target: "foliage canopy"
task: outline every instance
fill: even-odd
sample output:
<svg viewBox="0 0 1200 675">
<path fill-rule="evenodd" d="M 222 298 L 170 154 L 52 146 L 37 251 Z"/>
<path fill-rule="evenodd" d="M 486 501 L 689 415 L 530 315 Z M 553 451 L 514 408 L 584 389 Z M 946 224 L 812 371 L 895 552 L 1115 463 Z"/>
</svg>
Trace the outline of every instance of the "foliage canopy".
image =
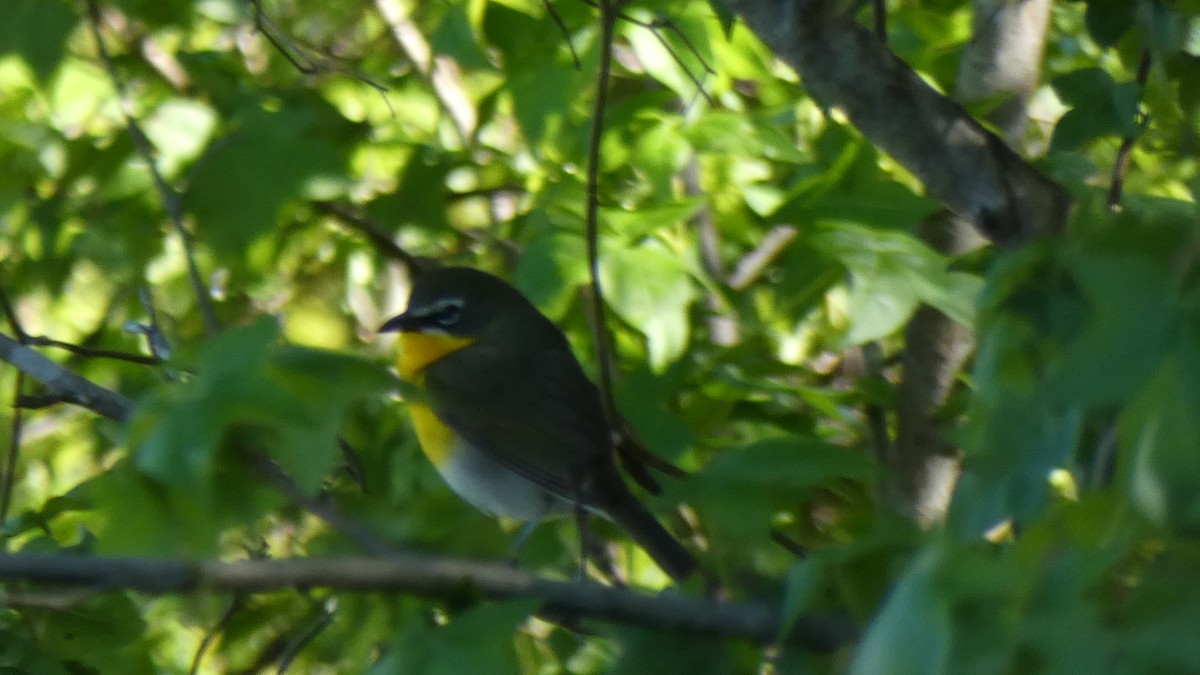
<svg viewBox="0 0 1200 675">
<path fill-rule="evenodd" d="M 1053 3 L 1043 71 L 1022 149 L 1076 200 L 1066 234 L 1019 246 L 947 257 L 919 238 L 920 224 L 940 209 L 912 175 L 827 107 L 718 1 L 624 4 L 599 151 L 600 273 L 615 351 L 617 402 L 650 451 L 693 472 L 651 505 L 688 504 L 705 565 L 733 597 L 778 601 L 787 617 L 815 611 L 852 614 L 864 637 L 833 656 L 784 647 L 776 659 L 749 643 L 606 625 L 584 637 L 531 617 L 530 602 L 485 603 L 307 589 L 250 596 L 96 594 L 57 608 L 11 584 L 0 606 L 0 670 L 15 672 L 187 672 L 250 672 L 287 663 L 300 672 L 849 672 L 862 674 L 996 672 L 1200 672 L 1200 232 L 1196 202 L 1200 186 L 1200 4 L 1192 0 L 1095 0 Z M 408 283 L 387 239 L 411 253 L 506 275 L 562 327 L 593 374 L 584 231 L 587 153 L 602 48 L 596 8 L 573 1 L 467 0 L 349 2 L 289 0 L 195 2 L 6 0 L 0 34 L 0 285 L 16 312 L 4 334 L 48 337 L 87 349 L 147 353 L 146 335 L 160 339 L 154 366 L 40 346 L 66 368 L 137 401 L 126 424 L 66 405 L 4 414 L 18 453 L 0 535 L 7 552 L 227 558 L 350 555 L 361 551 L 265 483 L 243 456 L 264 450 L 309 494 L 324 488 L 338 508 L 396 546 L 499 559 L 514 533 L 453 497 L 417 450 L 374 329 L 403 302 Z M 884 497 L 888 468 L 874 452 L 870 410 L 893 411 L 904 326 L 925 305 L 976 331 L 976 356 L 940 417 L 965 466 L 944 526 L 921 532 Z M 939 91 L 953 92 L 973 19 L 969 1 L 887 2 L 889 46 Z M 573 574 L 576 542 L 571 523 L 543 525 L 520 555 L 521 567 L 561 579 Z M 616 559 L 636 586 L 659 588 L 668 582 L 640 552 L 619 544 Z M 45 392 L 11 368 L 0 369 L 0 390 L 29 396 Z M 341 463 L 338 438 L 356 450 L 365 487 Z M 866 348 L 882 356 L 865 374 L 850 363 Z M 1124 179 L 1118 210 L 1107 206 L 1114 174 Z M 981 101 L 971 111 L 982 117 L 1001 101 Z"/>
</svg>

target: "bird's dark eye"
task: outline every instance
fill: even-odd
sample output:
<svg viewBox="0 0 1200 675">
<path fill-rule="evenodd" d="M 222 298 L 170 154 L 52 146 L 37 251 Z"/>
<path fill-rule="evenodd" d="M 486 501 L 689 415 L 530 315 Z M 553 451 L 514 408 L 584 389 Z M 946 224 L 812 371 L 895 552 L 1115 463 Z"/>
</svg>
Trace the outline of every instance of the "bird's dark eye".
<svg viewBox="0 0 1200 675">
<path fill-rule="evenodd" d="M 460 319 L 462 311 L 462 303 L 456 301 L 445 303 L 434 312 L 432 316 L 433 320 L 438 324 L 445 327 L 453 326 Z"/>
</svg>

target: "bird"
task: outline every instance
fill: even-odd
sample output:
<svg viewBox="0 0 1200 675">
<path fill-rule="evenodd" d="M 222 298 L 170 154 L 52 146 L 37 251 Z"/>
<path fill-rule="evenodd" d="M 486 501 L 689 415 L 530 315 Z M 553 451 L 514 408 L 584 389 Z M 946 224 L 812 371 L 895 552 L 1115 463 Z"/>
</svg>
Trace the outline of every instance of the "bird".
<svg viewBox="0 0 1200 675">
<path fill-rule="evenodd" d="M 413 281 L 406 311 L 385 321 L 378 332 L 399 332 L 397 370 L 416 395 L 407 396 L 411 420 L 421 449 L 453 491 L 481 512 L 526 521 L 533 525 L 550 516 L 586 510 L 616 522 L 674 581 L 683 581 L 696 570 L 696 559 L 644 506 L 625 483 L 615 457 L 612 432 L 599 391 L 585 373 L 561 330 L 512 285 L 492 274 L 470 267 L 446 266 L 423 271 Z"/>
</svg>

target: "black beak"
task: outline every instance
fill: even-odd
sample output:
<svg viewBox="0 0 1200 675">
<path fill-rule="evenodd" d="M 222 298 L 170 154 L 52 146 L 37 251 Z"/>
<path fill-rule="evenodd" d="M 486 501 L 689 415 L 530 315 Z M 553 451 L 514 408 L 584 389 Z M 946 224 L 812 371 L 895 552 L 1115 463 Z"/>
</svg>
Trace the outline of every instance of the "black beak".
<svg viewBox="0 0 1200 675">
<path fill-rule="evenodd" d="M 403 332 L 413 325 L 413 318 L 406 313 L 395 316 L 388 320 L 376 331 L 380 333 L 393 332 Z"/>
</svg>

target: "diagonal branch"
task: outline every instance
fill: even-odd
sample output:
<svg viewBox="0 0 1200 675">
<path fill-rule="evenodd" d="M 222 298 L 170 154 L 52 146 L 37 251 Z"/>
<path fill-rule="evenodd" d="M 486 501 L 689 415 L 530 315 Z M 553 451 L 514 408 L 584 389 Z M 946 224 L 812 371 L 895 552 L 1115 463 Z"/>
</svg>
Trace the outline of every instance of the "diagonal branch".
<svg viewBox="0 0 1200 675">
<path fill-rule="evenodd" d="M 411 19 L 402 3 L 397 0 L 375 0 L 374 3 L 400 49 L 413 65 L 416 71 L 429 85 L 442 107 L 449 115 L 464 148 L 468 147 L 475 133 L 478 122 L 476 111 L 463 85 L 456 63 L 449 57 L 434 55 L 428 41 Z"/>
<path fill-rule="evenodd" d="M 870 141 L 888 153 L 922 181 L 928 193 L 995 243 L 1013 244 L 1062 230 L 1070 204 L 1069 196 L 969 115 L 960 104 L 935 90 L 865 28 L 835 10 L 839 0 L 797 0 L 791 3 L 768 0 L 730 0 L 730 6 L 777 55 L 799 72 L 807 89 L 823 104 L 841 109 Z"/>
<path fill-rule="evenodd" d="M 689 633 L 740 638 L 766 644 L 780 637 L 781 619 L 780 609 L 772 604 L 711 600 L 668 594 L 653 595 L 587 582 L 566 582 L 543 579 L 503 564 L 401 553 L 387 557 L 216 561 L 187 562 L 173 559 L 113 558 L 70 555 L 0 555 L 0 580 L 109 589 L 129 589 L 151 594 L 204 592 L 262 592 L 320 587 L 353 592 L 396 592 L 436 598 L 461 597 L 466 593 L 489 599 L 534 599 L 543 603 L 543 612 L 554 616 L 586 618 Z M 785 641 L 816 651 L 832 651 L 856 639 L 856 630 L 848 618 L 841 616 L 806 616 L 797 621 Z"/>
<path fill-rule="evenodd" d="M 192 235 L 185 226 L 182 206 L 177 192 L 168 185 L 157 166 L 154 147 L 140 125 L 129 103 L 125 85 L 107 48 L 101 31 L 102 18 L 98 0 L 87 0 L 90 30 L 103 66 L 117 95 L 123 117 L 135 151 L 148 168 L 166 214 L 184 249 L 188 273 L 207 332 L 211 336 L 219 332 L 220 326 L 210 296 L 202 279 L 195 259 Z"/>
<path fill-rule="evenodd" d="M 125 421 L 132 412 L 134 405 L 133 401 L 120 394 L 100 386 L 68 370 L 34 350 L 0 333 L 0 359 L 11 364 L 23 373 L 46 386 L 52 394 L 60 396 L 62 400 L 79 405 L 116 421 Z"/>
<path fill-rule="evenodd" d="M 348 228 L 362 233 L 385 255 L 401 263 L 409 274 L 416 275 L 426 266 L 415 256 L 397 244 L 393 238 L 379 225 L 356 213 L 350 206 L 338 203 L 325 201 L 317 201 L 312 203 L 313 208 L 318 212 L 329 215 Z"/>
</svg>

